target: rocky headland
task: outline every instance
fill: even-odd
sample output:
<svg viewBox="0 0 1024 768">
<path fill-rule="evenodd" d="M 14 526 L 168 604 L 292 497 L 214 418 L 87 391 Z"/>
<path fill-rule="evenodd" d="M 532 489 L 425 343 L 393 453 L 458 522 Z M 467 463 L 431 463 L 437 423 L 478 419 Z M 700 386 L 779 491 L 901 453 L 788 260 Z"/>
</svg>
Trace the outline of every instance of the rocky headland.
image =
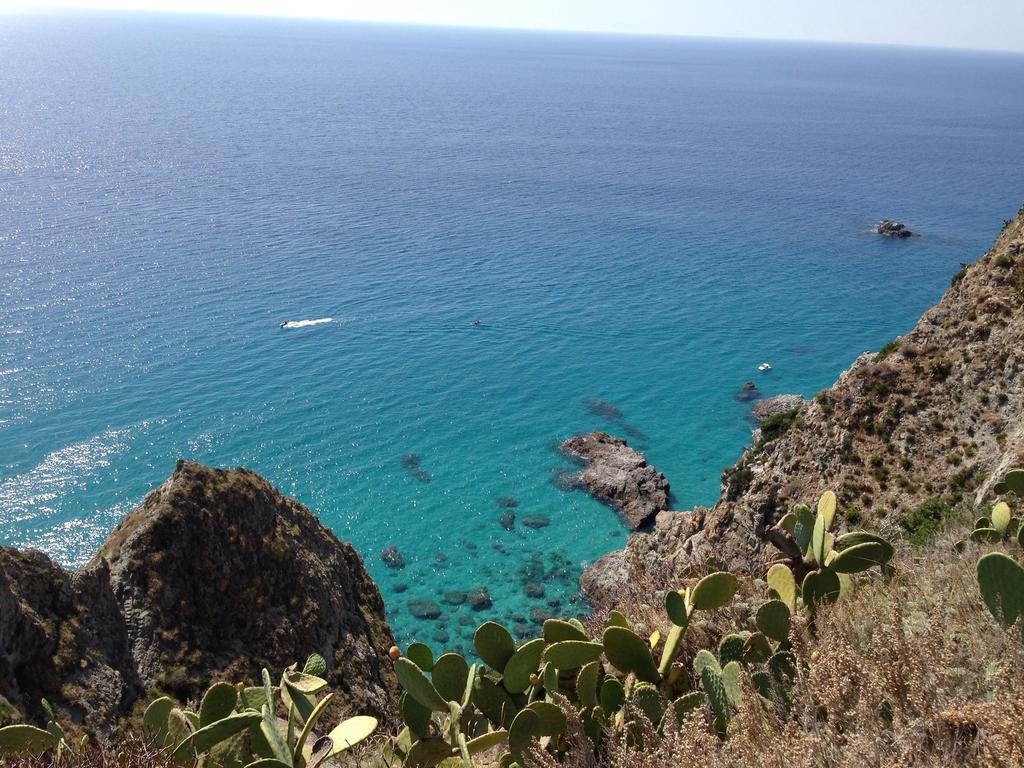
<svg viewBox="0 0 1024 768">
<path fill-rule="evenodd" d="M 66 571 L 40 552 L 0 548 L 0 694 L 9 704 L 0 719 L 39 718 L 40 698 L 47 697 L 65 722 L 79 724 L 102 738 L 159 691 L 183 701 L 197 698 L 214 677 L 253 682 L 265 666 L 277 673 L 316 651 L 330 662 L 332 687 L 340 692 L 338 713 L 376 714 L 390 721 L 394 712 L 396 681 L 384 654 L 392 642 L 381 597 L 355 550 L 324 527 L 303 505 L 278 493 L 268 482 L 246 469 L 220 470 L 180 461 L 170 478 L 124 518 L 83 571 Z"/>
<path fill-rule="evenodd" d="M 631 534 L 626 548 L 599 559 L 585 571 L 580 583 L 589 598 L 614 604 L 617 588 L 646 571 L 669 567 L 683 571 L 710 559 L 731 571 L 761 572 L 767 532 L 792 505 L 817 498 L 826 489 L 837 491 L 842 527 L 867 526 L 898 535 L 911 515 L 928 501 L 936 510 L 983 498 L 992 477 L 1024 462 L 1024 211 L 1006 226 L 989 252 L 957 273 L 939 303 L 924 313 L 912 330 L 875 352 L 863 353 L 832 387 L 801 404 L 792 399 L 792 416 L 769 439 L 759 438 L 722 476 L 721 495 L 714 507 L 656 514 L 653 530 Z"/>
</svg>

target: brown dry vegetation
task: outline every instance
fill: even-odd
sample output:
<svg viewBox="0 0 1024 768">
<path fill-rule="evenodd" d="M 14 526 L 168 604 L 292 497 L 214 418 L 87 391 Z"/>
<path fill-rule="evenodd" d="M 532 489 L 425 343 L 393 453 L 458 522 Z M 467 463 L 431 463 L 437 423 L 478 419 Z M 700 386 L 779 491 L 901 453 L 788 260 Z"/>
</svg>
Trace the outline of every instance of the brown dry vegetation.
<svg viewBox="0 0 1024 768">
<path fill-rule="evenodd" d="M 596 757 L 571 706 L 567 706 L 570 742 L 578 744 L 565 763 L 557 764 L 549 754 L 537 751 L 533 764 L 547 768 L 677 768 L 690 765 L 705 768 L 865 768 L 984 766 L 1024 766 L 1024 641 L 1019 628 L 1010 634 L 1000 629 L 981 601 L 973 566 L 980 554 L 997 547 L 971 545 L 961 554 L 952 546 L 964 533 L 960 524 L 920 548 L 900 543 L 895 561 L 897 575 L 888 581 L 881 577 L 862 578 L 857 592 L 829 609 L 822 609 L 813 628 L 805 618 L 794 619 L 791 640 L 800 662 L 792 712 L 787 717 L 746 688 L 743 708 L 730 722 L 728 739 L 719 739 L 708 725 L 706 712 L 697 712 L 659 736 L 651 727 L 643 735 L 641 747 L 613 735 L 605 754 Z M 596 632 L 610 609 L 622 609 L 641 631 L 665 630 L 660 596 L 665 589 L 691 583 L 704 572 L 674 573 L 667 568 L 630 584 L 613 605 L 599 606 L 590 620 Z M 687 660 L 701 647 L 713 647 L 726 632 L 752 628 L 752 615 L 764 598 L 763 583 L 747 579 L 733 603 L 717 612 L 697 615 L 687 634 Z M 169 757 L 131 739 L 114 753 L 89 750 L 65 760 L 9 760 L 1 764 L 15 768 L 170 768 Z M 361 748 L 348 765 L 372 766 L 382 741 Z M 497 764 L 484 758 L 477 765 Z"/>
<path fill-rule="evenodd" d="M 801 664 L 791 715 L 786 719 L 747 690 L 744 708 L 731 722 L 727 741 L 715 736 L 700 713 L 661 738 L 650 732 L 642 749 L 616 740 L 600 765 L 610 768 L 675 768 L 679 766 L 777 768 L 1024 766 L 1024 644 L 1019 627 L 1010 634 L 999 628 L 983 604 L 973 571 L 978 556 L 996 547 L 969 546 L 961 555 L 952 545 L 965 531 L 954 529 L 921 548 L 901 544 L 895 562 L 899 572 L 891 581 L 864 579 L 856 594 L 819 613 L 815 628 L 796 621 L 790 638 Z M 733 605 L 695 623 L 687 638 L 688 653 L 711 645 L 725 632 L 751 628 L 749 616 L 763 598 L 763 588 L 750 581 Z M 594 616 L 595 625 L 612 606 L 621 609 L 653 631 L 665 622 L 662 608 L 652 597 L 659 588 L 678 587 L 693 580 L 676 578 L 667 570 L 632 584 L 628 592 Z"/>
</svg>

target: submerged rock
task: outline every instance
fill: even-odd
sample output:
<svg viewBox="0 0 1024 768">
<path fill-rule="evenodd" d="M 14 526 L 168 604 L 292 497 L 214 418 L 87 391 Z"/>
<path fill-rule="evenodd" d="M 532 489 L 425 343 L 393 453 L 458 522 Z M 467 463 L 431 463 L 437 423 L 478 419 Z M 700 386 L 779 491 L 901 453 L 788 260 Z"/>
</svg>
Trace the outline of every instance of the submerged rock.
<svg viewBox="0 0 1024 768">
<path fill-rule="evenodd" d="M 626 441 L 601 432 L 574 436 L 563 444 L 565 450 L 588 463 L 576 478 L 591 495 L 616 509 L 631 528 L 636 529 L 650 522 L 657 513 L 668 508 L 669 484 L 663 475 L 647 463 L 643 455 L 628 446 Z"/>
<path fill-rule="evenodd" d="M 416 618 L 422 620 L 433 620 L 439 618 L 442 614 L 440 606 L 434 601 L 427 599 L 414 599 L 407 602 L 407 607 L 411 615 Z"/>
<path fill-rule="evenodd" d="M 462 605 L 466 601 L 467 597 L 466 591 L 454 590 L 445 593 L 443 600 L 446 604 L 454 606 Z"/>
<path fill-rule="evenodd" d="M 30 720 L 40 720 L 39 699 L 44 696 L 57 707 L 59 719 L 92 728 L 102 742 L 147 690 L 162 689 L 182 701 L 196 700 L 213 678 L 254 682 L 264 665 L 275 673 L 317 651 L 347 685 L 336 711 L 393 717 L 397 686 L 390 664 L 382 662 L 383 651 L 393 644 L 380 594 L 353 548 L 322 526 L 304 506 L 284 496 L 256 474 L 243 469 L 219 470 L 180 461 L 171 477 L 117 526 L 88 565 L 78 572 L 65 571 L 41 554 L 0 547 L 0 693 Z"/>
<path fill-rule="evenodd" d="M 394 545 L 390 545 L 381 550 L 380 557 L 386 566 L 393 569 L 401 569 L 405 567 L 405 561 L 399 550 Z"/>
<path fill-rule="evenodd" d="M 499 507 L 506 509 L 512 509 L 518 507 L 519 503 L 515 497 L 507 496 L 497 497 L 496 502 Z"/>
<path fill-rule="evenodd" d="M 905 238 L 919 236 L 919 234 L 910 230 L 901 222 L 886 219 L 879 222 L 874 228 L 874 233 L 892 238 Z"/>
<path fill-rule="evenodd" d="M 470 591 L 467 597 L 467 602 L 474 611 L 480 611 L 492 607 L 493 603 L 486 587 L 481 586 Z"/>
<path fill-rule="evenodd" d="M 510 531 L 514 530 L 516 515 L 510 509 L 500 514 L 498 519 L 500 524 L 505 530 Z"/>
<path fill-rule="evenodd" d="M 561 468 L 557 468 L 552 471 L 551 482 L 558 490 L 565 492 L 571 492 L 584 489 L 577 474 Z M 573 457 L 575 460 L 579 457 Z"/>
<path fill-rule="evenodd" d="M 623 417 L 622 411 L 616 406 L 601 399 L 585 398 L 582 403 L 586 411 L 592 414 L 608 420 L 616 421 Z"/>
<path fill-rule="evenodd" d="M 521 517 L 521 521 L 524 526 L 535 529 L 546 527 L 550 524 L 550 519 L 548 516 L 541 514 L 532 514 Z"/>
<path fill-rule="evenodd" d="M 732 397 L 739 402 L 752 402 L 761 398 L 762 394 L 757 388 L 755 384 L 751 381 L 746 381 Z"/>
<path fill-rule="evenodd" d="M 422 468 L 422 459 L 417 453 L 408 453 L 401 456 L 400 461 L 401 464 L 408 474 L 421 482 L 429 482 L 433 476 Z"/>
<path fill-rule="evenodd" d="M 523 586 L 523 590 L 525 595 L 530 598 L 535 599 L 543 598 L 545 594 L 544 588 L 540 583 L 532 581 L 526 581 Z"/>
</svg>

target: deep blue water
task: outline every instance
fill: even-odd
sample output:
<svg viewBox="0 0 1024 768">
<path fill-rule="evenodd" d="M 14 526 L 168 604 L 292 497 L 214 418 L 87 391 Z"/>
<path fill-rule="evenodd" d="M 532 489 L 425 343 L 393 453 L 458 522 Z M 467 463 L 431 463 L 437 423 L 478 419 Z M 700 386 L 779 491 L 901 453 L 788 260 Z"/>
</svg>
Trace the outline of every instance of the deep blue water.
<svg viewBox="0 0 1024 768">
<path fill-rule="evenodd" d="M 268 20 L 95 15 L 0 18 L 0 543 L 41 547 L 65 564 L 82 564 L 122 514 L 171 472 L 177 457 L 252 468 L 307 504 L 365 555 L 401 640 L 447 632 L 454 647 L 485 617 L 511 621 L 558 599 L 565 614 L 582 564 L 623 543 L 626 534 L 610 509 L 552 485 L 552 442 L 586 428 L 626 429 L 672 482 L 679 509 L 716 500 L 719 476 L 749 438 L 748 408 L 732 395 L 749 378 L 765 393 L 818 391 L 861 353 L 904 331 L 941 293 L 961 261 L 976 259 L 1024 199 L 1024 57 L 921 50 L 431 29 Z M 486 584 L 495 603 L 491 611 L 447 608 L 440 624 L 411 620 L 406 601 Z M 506 532 L 497 522 L 499 496 L 518 498 L 517 515 L 546 514 L 549 527 Z M 901 218 L 925 236 L 895 243 L 870 235 L 871 224 L 886 216 Z M 611 424 L 583 406 L 594 397 L 615 404 L 624 416 Z M 385 569 L 377 553 L 392 543 L 409 562 L 402 572 Z M 547 589 L 541 601 L 522 594 L 524 567 Z M 332 324 L 282 331 L 280 321 L 324 318 Z M 419 454 L 426 482 L 402 466 L 409 453 Z"/>
</svg>

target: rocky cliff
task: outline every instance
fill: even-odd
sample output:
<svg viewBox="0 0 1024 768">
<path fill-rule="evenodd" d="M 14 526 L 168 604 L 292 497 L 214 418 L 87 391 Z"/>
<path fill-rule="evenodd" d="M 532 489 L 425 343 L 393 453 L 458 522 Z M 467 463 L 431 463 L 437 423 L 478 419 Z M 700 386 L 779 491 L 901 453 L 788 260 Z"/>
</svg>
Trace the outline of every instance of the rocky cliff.
<svg viewBox="0 0 1024 768">
<path fill-rule="evenodd" d="M 685 568 L 711 558 L 729 569 L 756 570 L 761 567 L 766 532 L 793 503 L 814 501 L 826 488 L 837 491 L 841 513 L 849 523 L 896 532 L 919 505 L 936 498 L 951 506 L 980 499 L 991 476 L 1024 460 L 1024 209 L 1008 223 L 990 251 L 973 264 L 963 266 L 938 304 L 924 314 L 913 329 L 878 352 L 860 356 L 832 387 L 799 407 L 782 434 L 759 440 L 722 477 L 721 497 L 712 509 L 699 508 L 687 513 L 659 512 L 653 531 L 632 534 L 625 551 L 610 553 L 585 572 L 582 587 L 595 600 L 610 595 L 637 568 Z"/>
<path fill-rule="evenodd" d="M 344 704 L 339 711 L 392 716 L 396 683 L 390 665 L 381 662 L 392 642 L 380 595 L 354 548 L 333 536 L 303 505 L 282 495 L 263 479 L 246 470 L 219 470 L 181 461 L 170 478 L 119 524 L 85 570 L 67 572 L 40 553 L 0 548 L 0 694 L 25 716 L 38 717 L 39 698 L 46 696 L 71 721 L 103 733 L 156 690 L 169 693 L 184 702 L 199 695 L 214 677 L 255 682 L 263 665 L 276 672 L 316 651 L 326 658 L 333 669 L 330 682 Z"/>
</svg>

